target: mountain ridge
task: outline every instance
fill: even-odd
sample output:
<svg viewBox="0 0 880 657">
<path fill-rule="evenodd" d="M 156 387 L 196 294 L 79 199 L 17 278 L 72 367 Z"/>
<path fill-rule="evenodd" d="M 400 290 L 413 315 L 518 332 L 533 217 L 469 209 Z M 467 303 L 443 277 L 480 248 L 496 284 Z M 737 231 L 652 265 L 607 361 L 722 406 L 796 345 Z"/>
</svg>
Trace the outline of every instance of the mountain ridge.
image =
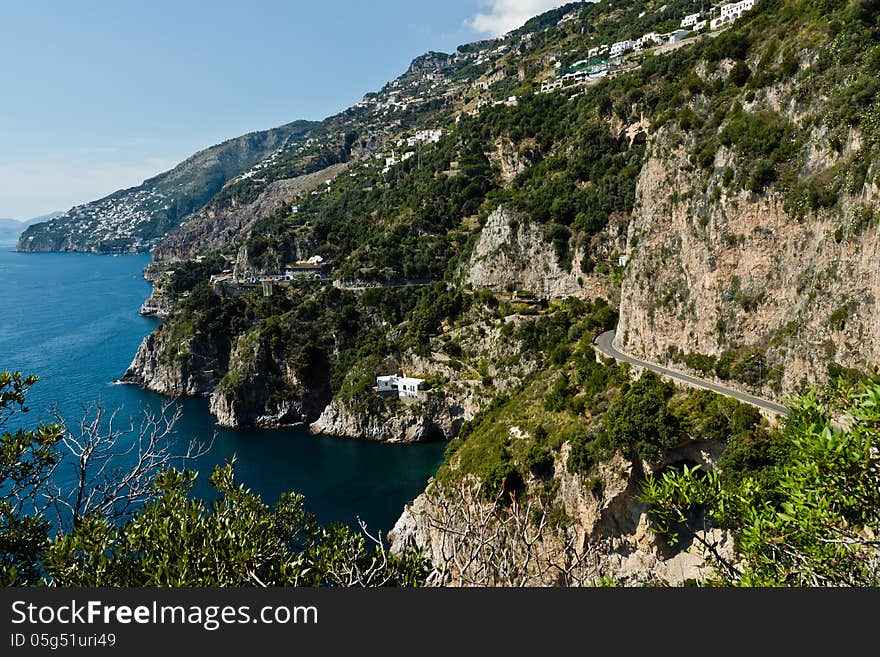
<svg viewBox="0 0 880 657">
<path fill-rule="evenodd" d="M 22 235 L 16 247 L 18 251 L 146 252 L 163 236 L 180 225 L 188 215 L 200 208 L 230 180 L 279 149 L 287 147 L 310 130 L 316 124 L 306 121 L 295 121 L 269 130 L 257 131 L 229 139 L 194 154 L 173 168 L 147 179 L 139 185 L 116 191 L 105 197 L 73 208 L 45 222 L 28 227 Z"/>
</svg>

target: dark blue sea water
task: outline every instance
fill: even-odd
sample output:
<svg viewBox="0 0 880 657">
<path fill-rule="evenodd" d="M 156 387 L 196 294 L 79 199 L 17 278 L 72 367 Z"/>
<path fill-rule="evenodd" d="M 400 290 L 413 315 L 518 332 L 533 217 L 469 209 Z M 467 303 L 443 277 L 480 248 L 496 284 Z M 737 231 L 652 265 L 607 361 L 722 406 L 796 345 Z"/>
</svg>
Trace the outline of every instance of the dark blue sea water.
<svg viewBox="0 0 880 657">
<path fill-rule="evenodd" d="M 11 245 L 0 245 L 0 369 L 36 374 L 41 378 L 29 395 L 30 412 L 21 416 L 24 426 L 33 426 L 37 420 L 50 420 L 53 405 L 68 422 L 80 419 L 85 402 L 100 401 L 106 408 L 122 407 L 121 417 L 139 418 L 143 409 L 159 410 L 164 398 L 133 386 L 112 384 L 125 372 L 141 341 L 158 323 L 138 315 L 139 306 L 150 293 L 150 285 L 141 276 L 150 256 L 101 256 L 81 254 L 22 254 L 10 252 Z M 207 478 L 212 468 L 235 454 L 237 479 L 261 495 L 266 502 L 273 503 L 283 491 L 292 490 L 305 495 L 307 508 L 323 522 L 338 521 L 353 525 L 360 516 L 372 530 L 389 531 L 405 504 L 419 494 L 441 461 L 444 444 L 400 446 L 314 436 L 301 429 L 266 431 L 228 431 L 217 428 L 204 399 L 183 400 L 184 414 L 177 426 L 177 451 L 182 453 L 191 436 L 207 439 L 217 432 L 212 451 L 196 463 L 199 474 L 196 494 L 210 495 Z"/>
</svg>

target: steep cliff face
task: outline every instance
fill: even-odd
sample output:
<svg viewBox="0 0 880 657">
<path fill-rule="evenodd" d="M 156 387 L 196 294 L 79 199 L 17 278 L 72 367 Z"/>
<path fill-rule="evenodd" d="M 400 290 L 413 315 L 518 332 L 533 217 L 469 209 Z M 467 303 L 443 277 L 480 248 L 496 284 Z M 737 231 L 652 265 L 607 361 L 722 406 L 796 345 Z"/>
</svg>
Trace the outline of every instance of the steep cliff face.
<svg viewBox="0 0 880 657">
<path fill-rule="evenodd" d="M 229 362 L 229 371 L 211 394 L 210 409 L 217 419 L 219 425 L 230 428 L 257 427 L 271 428 L 304 424 L 317 416 L 330 399 L 329 382 L 326 377 L 310 376 L 306 382 L 291 364 L 274 356 L 265 341 L 252 334 L 240 336 L 233 348 Z"/>
<path fill-rule="evenodd" d="M 801 384 L 825 381 L 830 363 L 867 371 L 880 360 L 880 327 L 876 305 L 880 289 L 880 236 L 873 221 L 864 221 L 866 209 L 871 217 L 878 206 L 879 190 L 870 168 L 864 186 L 855 193 L 841 192 L 836 206 L 792 217 L 783 192 L 773 188 L 759 195 L 747 189 L 726 190 L 721 174 L 707 176 L 690 162 L 695 145 L 671 128 L 663 128 L 652 141 L 650 156 L 639 177 L 636 206 L 628 234 L 629 263 L 624 273 L 616 344 L 631 354 L 658 362 L 669 362 L 677 353 L 715 356 L 752 349 L 758 370 L 736 384 L 772 396 L 795 390 Z M 821 130 L 814 130 L 803 146 L 803 172 L 827 170 L 857 152 L 861 139 L 853 130 L 840 153 L 830 148 Z M 722 146 L 715 157 L 715 171 L 736 167 L 732 152 Z"/>
<path fill-rule="evenodd" d="M 392 404 L 383 404 L 381 409 L 359 409 L 336 398 L 327 406 L 316 421 L 309 426 L 312 433 L 394 443 L 409 443 L 448 439 L 456 434 L 464 420 L 464 410 L 441 395 L 426 394 L 424 398 L 410 402 L 402 401 Z"/>
<path fill-rule="evenodd" d="M 581 266 L 586 253 L 582 245 L 575 245 L 573 259 L 569 269 L 561 265 L 552 244 L 543 234 L 544 227 L 533 223 L 513 210 L 502 206 L 491 213 L 485 222 L 470 258 L 464 268 L 463 277 L 465 282 L 477 288 L 486 288 L 499 293 L 516 290 L 527 290 L 542 298 L 572 296 L 588 298 L 609 298 L 613 288 L 608 276 L 584 273 Z M 625 218 L 617 218 L 594 240 L 593 251 L 600 258 L 610 258 L 612 254 L 625 248 Z M 573 237 L 570 242 L 576 243 L 577 239 Z"/>
<path fill-rule="evenodd" d="M 139 315 L 161 318 L 165 318 L 169 316 L 173 309 L 175 301 L 174 295 L 169 291 L 167 277 L 161 266 L 152 263 L 144 269 L 143 278 L 153 284 L 150 296 L 144 301 L 139 311 Z"/>
<path fill-rule="evenodd" d="M 148 390 L 168 396 L 208 396 L 218 382 L 225 361 L 228 356 L 223 353 L 223 349 L 208 341 L 200 341 L 191 337 L 180 339 L 162 325 L 146 337 L 140 346 L 131 364 L 120 381 L 126 383 L 135 383 Z"/>
</svg>

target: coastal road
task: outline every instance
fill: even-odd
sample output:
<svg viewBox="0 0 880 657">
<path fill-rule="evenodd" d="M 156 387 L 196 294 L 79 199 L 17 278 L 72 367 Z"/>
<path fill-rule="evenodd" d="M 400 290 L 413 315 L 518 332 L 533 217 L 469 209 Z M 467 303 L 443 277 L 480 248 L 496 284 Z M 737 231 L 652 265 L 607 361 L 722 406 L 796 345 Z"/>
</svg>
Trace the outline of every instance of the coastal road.
<svg viewBox="0 0 880 657">
<path fill-rule="evenodd" d="M 785 406 L 714 383 L 654 364 L 637 359 L 619 351 L 613 346 L 615 331 L 608 331 L 598 336 L 594 341 L 595 349 L 606 356 L 641 367 L 651 370 L 662 375 L 692 386 L 709 390 L 751 405 L 770 413 L 783 416 L 788 414 L 788 410 Z"/>
</svg>

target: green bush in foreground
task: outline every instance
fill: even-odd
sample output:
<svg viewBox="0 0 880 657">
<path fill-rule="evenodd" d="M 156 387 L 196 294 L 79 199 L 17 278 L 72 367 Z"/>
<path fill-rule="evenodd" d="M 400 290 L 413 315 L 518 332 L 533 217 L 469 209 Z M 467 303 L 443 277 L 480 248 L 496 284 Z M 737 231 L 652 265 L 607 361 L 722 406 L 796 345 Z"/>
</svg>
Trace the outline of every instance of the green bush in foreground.
<svg viewBox="0 0 880 657">
<path fill-rule="evenodd" d="M 851 386 L 843 382 L 795 399 L 791 415 L 785 420 L 776 449 L 767 444 L 757 468 L 740 479 L 725 479 L 724 473 L 704 472 L 695 467 L 648 478 L 643 486 L 643 500 L 650 505 L 655 529 L 674 542 L 685 522 L 701 509 L 713 524 L 729 529 L 735 538 L 736 556 L 732 561 L 714 553 L 718 584 L 740 586 L 877 586 L 880 582 L 880 422 L 880 383 L 874 381 Z"/>
</svg>

